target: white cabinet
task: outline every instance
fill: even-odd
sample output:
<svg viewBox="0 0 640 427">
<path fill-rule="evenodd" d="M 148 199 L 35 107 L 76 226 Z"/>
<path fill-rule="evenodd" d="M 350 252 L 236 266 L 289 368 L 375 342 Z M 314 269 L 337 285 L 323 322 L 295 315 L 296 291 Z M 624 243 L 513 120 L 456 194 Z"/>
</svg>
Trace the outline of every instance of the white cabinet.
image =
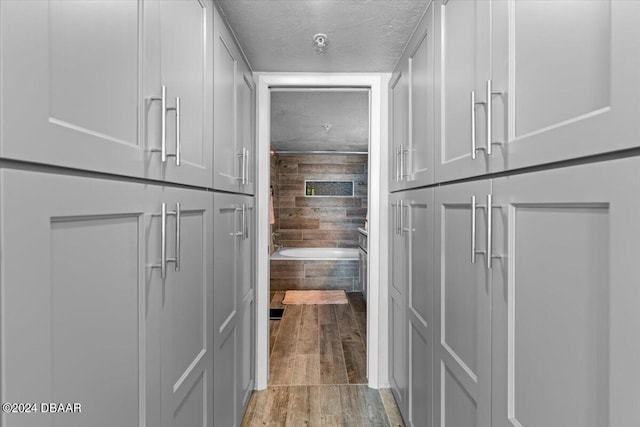
<svg viewBox="0 0 640 427">
<path fill-rule="evenodd" d="M 392 247 L 392 286 L 390 290 L 391 325 L 390 330 L 390 337 L 392 341 L 390 358 L 392 389 L 404 418 L 410 426 L 431 426 L 433 414 L 433 380 L 432 376 L 433 336 L 434 279 L 433 270 L 434 264 L 433 189 L 423 189 L 394 194 L 391 201 L 393 222 Z"/>
<path fill-rule="evenodd" d="M 2 402 L 79 402 L 82 406 L 82 413 L 65 416 L 65 426 L 88 426 L 137 425 L 144 419 L 148 425 L 189 426 L 207 426 L 213 415 L 211 395 L 213 387 L 210 325 L 212 321 L 211 215 L 212 203 L 210 194 L 188 190 L 167 189 L 139 184 L 16 170 L 2 169 L 0 175 L 2 182 L 2 276 L 0 284 L 2 295 Z M 159 267 L 162 250 L 161 206 L 163 201 L 173 206 L 176 201 L 181 203 L 179 245 L 175 240 L 178 225 L 175 213 L 165 221 L 166 257 L 181 259 L 180 271 L 175 271 L 175 263 L 170 263 L 163 280 Z M 47 414 L 2 414 L 2 424 L 11 427 L 41 425 L 52 422 Z"/>
<path fill-rule="evenodd" d="M 434 424 L 446 427 L 491 427 L 491 293 L 489 277 L 487 272 L 486 251 L 486 197 L 491 191 L 489 180 L 440 187 L 436 190 L 435 203 L 435 294 L 435 326 L 434 373 Z"/>
<path fill-rule="evenodd" d="M 434 183 L 434 156 L 435 134 L 434 130 L 435 110 L 435 89 L 434 84 L 435 62 L 435 43 L 433 6 L 430 5 L 416 31 L 416 36 L 411 40 L 398 64 L 390 82 L 391 140 L 389 157 L 390 161 L 390 191 L 414 188 Z"/>
<path fill-rule="evenodd" d="M 638 158 L 625 159 L 496 179 L 493 183 L 493 252 L 497 257 L 492 264 L 492 308 L 493 314 L 492 347 L 493 426 L 532 425 L 566 425 L 622 427 L 635 424 L 640 417 L 637 362 L 640 358 L 640 341 L 634 338 L 640 327 L 640 288 L 636 285 L 640 272 L 637 256 L 640 252 L 640 201 L 634 194 L 640 181 L 640 162 Z"/>
<path fill-rule="evenodd" d="M 214 140 L 214 169 L 213 188 L 220 190 L 252 194 L 254 190 L 255 172 L 255 88 L 251 72 L 235 42 L 235 39 L 217 10 L 214 17 L 214 120 L 215 125 Z"/>
<path fill-rule="evenodd" d="M 489 39 L 490 35 L 489 12 L 491 2 L 480 0 L 451 0 L 436 3 L 436 31 L 439 49 L 436 58 L 436 89 L 439 106 L 436 110 L 435 172 L 437 181 L 445 181 L 465 176 L 481 175 L 490 171 L 489 158 L 485 155 L 482 136 L 484 128 L 486 110 L 482 103 L 485 97 L 484 85 L 489 77 Z"/>
<path fill-rule="evenodd" d="M 28 1 L 0 1 L 1 36 L 2 40 L 1 69 L 3 75 L 1 105 L 3 123 L 0 144 L 0 155 L 4 158 L 131 176 L 206 186 L 210 185 L 212 174 L 211 142 L 212 136 L 212 91 L 211 48 L 212 4 L 208 1 L 122 1 L 114 2 Z M 167 157 L 163 163 L 161 152 L 163 133 L 165 137 L 165 154 L 175 155 L 178 133 L 181 141 L 180 166 L 176 166 L 177 157 Z M 165 85 L 165 112 L 161 107 L 163 103 L 151 99 L 161 97 Z M 179 121 L 175 101 L 180 97 Z"/>
<path fill-rule="evenodd" d="M 253 263 L 254 255 L 253 233 L 255 217 L 253 213 L 254 203 L 251 196 L 214 193 L 214 266 L 216 273 L 214 284 L 214 298 L 215 302 L 214 319 L 214 368 L 215 384 L 214 397 L 216 412 L 216 424 L 228 426 L 239 425 L 253 388 L 254 374 L 254 348 L 255 326 L 254 322 L 255 294 L 255 283 Z"/>
<path fill-rule="evenodd" d="M 443 186 L 437 189 L 436 248 L 436 340 L 438 344 L 434 363 L 435 423 L 448 426 L 578 425 L 583 426 L 622 426 L 633 424 L 639 417 L 637 384 L 640 378 L 635 366 L 640 354 L 640 342 L 629 339 L 640 326 L 637 304 L 640 299 L 640 290 L 632 285 L 640 273 L 635 257 L 640 251 L 640 227 L 635 220 L 640 213 L 640 201 L 630 196 L 640 178 L 640 162 L 636 157 L 505 177 L 493 180 Z"/>
<path fill-rule="evenodd" d="M 550 2 L 534 1 L 493 2 L 449 0 L 438 4 L 438 71 L 437 83 L 440 105 L 437 113 L 438 131 L 436 150 L 436 181 L 444 181 L 637 147 L 640 139 L 640 124 L 636 119 L 640 110 L 640 99 L 633 94 L 640 92 L 640 83 L 636 77 L 640 72 L 640 61 L 630 53 L 640 49 L 640 28 L 635 24 L 640 17 L 640 3 L 606 0 L 583 2 L 564 0 Z"/>
</svg>

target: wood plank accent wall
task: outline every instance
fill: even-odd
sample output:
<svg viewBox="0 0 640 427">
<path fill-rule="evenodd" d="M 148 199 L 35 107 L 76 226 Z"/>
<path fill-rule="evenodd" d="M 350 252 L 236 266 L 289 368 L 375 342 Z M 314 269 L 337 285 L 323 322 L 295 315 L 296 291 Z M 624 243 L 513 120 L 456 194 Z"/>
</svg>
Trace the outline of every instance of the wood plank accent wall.
<svg viewBox="0 0 640 427">
<path fill-rule="evenodd" d="M 286 155 L 282 154 L 276 157 L 278 176 L 277 183 L 274 187 L 278 192 L 276 212 L 277 222 L 277 231 L 276 244 L 287 247 L 357 247 L 357 228 L 364 226 L 368 200 L 368 155 Z M 321 180 L 354 181 L 354 197 L 309 197 L 305 195 L 305 180 Z"/>
<path fill-rule="evenodd" d="M 277 153 L 272 150 L 270 160 L 270 183 L 272 191 L 273 197 L 274 211 L 275 223 L 270 226 L 271 235 L 270 240 L 270 245 L 271 253 L 275 252 L 275 245 L 276 241 L 273 236 L 273 233 L 277 233 L 279 228 L 279 211 L 277 208 L 279 205 L 279 190 L 278 167 L 279 157 Z"/>
</svg>

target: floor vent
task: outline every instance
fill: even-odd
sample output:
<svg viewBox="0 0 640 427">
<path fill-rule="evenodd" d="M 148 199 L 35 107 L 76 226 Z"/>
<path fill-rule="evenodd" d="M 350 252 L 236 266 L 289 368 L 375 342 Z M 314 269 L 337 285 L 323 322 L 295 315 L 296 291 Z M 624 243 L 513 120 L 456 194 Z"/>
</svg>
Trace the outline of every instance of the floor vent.
<svg viewBox="0 0 640 427">
<path fill-rule="evenodd" d="M 282 319 L 284 311 L 284 308 L 270 308 L 270 320 L 278 320 Z"/>
</svg>

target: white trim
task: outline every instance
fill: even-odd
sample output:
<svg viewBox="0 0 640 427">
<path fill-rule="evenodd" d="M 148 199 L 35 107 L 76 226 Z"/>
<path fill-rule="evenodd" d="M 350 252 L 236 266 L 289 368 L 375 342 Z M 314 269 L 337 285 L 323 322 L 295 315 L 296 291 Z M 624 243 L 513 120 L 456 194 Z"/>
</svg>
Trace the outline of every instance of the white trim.
<svg viewBox="0 0 640 427">
<path fill-rule="evenodd" d="M 305 87 L 317 87 L 338 88 L 343 87 L 370 88 L 370 136 L 369 159 L 369 288 L 367 293 L 368 305 L 367 367 L 369 386 L 373 388 L 389 388 L 388 369 L 388 213 L 388 158 L 388 83 L 391 75 L 387 73 L 357 74 L 275 73 L 255 73 L 258 83 L 257 104 L 257 171 L 258 175 L 256 191 L 257 219 L 257 234 L 256 335 L 256 374 L 255 389 L 262 390 L 267 388 L 269 359 L 269 319 L 268 315 L 269 293 L 269 242 L 268 205 L 270 190 L 269 174 L 270 162 L 270 88 Z"/>
</svg>

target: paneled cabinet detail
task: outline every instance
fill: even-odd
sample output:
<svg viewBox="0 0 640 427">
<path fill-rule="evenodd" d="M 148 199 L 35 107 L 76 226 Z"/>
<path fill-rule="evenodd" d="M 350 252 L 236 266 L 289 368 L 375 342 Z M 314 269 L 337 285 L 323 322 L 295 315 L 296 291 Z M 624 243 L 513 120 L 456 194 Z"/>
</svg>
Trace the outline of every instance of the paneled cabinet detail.
<svg viewBox="0 0 640 427">
<path fill-rule="evenodd" d="M 560 0 L 551 2 L 455 0 L 441 0 L 430 6 L 394 72 L 390 88 L 391 129 L 390 134 L 390 190 L 394 191 L 502 171 L 572 159 L 640 146 L 640 123 L 636 118 L 640 113 L 640 82 L 634 77 L 640 74 L 640 61 L 629 53 L 640 49 L 640 29 L 635 23 L 640 17 L 640 5 L 636 2 L 602 0 L 590 2 Z M 538 34 L 539 28 L 545 28 L 544 37 Z M 407 108 L 397 102 L 407 102 Z"/>
<path fill-rule="evenodd" d="M 217 190 L 253 194 L 255 181 L 255 85 L 250 70 L 236 45 L 235 40 L 220 15 L 216 10 L 214 29 L 214 83 L 215 105 L 214 161 L 215 171 L 212 186 Z"/>
<path fill-rule="evenodd" d="M 212 256 L 212 196 L 204 192 L 148 186 L 140 184 L 3 169 L 0 178 L 3 183 L 2 204 L 2 276 L 0 284 L 3 300 L 2 321 L 2 402 L 81 402 L 82 412 L 70 416 L 64 421 L 67 426 L 87 426 L 140 425 L 140 420 L 146 420 L 147 425 L 208 427 L 213 415 L 212 337 L 213 273 L 210 260 Z M 23 414 L 2 414 L 2 424 L 9 426 L 45 425 L 51 415 L 39 413 L 27 417 Z M 173 207 L 162 219 L 162 205 Z M 162 271 L 163 260 L 174 260 Z"/>
<path fill-rule="evenodd" d="M 640 325 L 637 309 L 640 291 L 631 284 L 640 272 L 633 258 L 640 250 L 640 229 L 635 219 L 640 213 L 640 201 L 628 196 L 640 178 L 638 158 L 631 158 L 500 178 L 493 180 L 439 187 L 436 192 L 436 302 L 435 318 L 437 347 L 434 368 L 435 423 L 446 426 L 487 426 L 539 425 L 624 426 L 639 418 L 637 383 L 640 376 L 634 368 L 640 355 L 640 342 L 627 339 Z"/>
<path fill-rule="evenodd" d="M 255 282 L 253 265 L 254 207 L 253 198 L 249 196 L 214 193 L 214 214 L 214 266 L 216 273 L 214 284 L 215 309 L 214 314 L 214 341 L 215 351 L 214 362 L 216 423 L 228 426 L 239 425 L 253 388 L 254 377 L 254 347 L 255 327 L 254 323 L 255 301 Z"/>
<path fill-rule="evenodd" d="M 435 134 L 434 129 L 435 111 L 435 90 L 434 86 L 435 60 L 434 14 L 432 5 L 430 5 L 416 32 L 417 36 L 410 42 L 405 53 L 399 62 L 390 81 L 391 136 L 390 167 L 390 190 L 395 190 L 415 188 L 433 183 L 434 175 L 434 156 Z"/>
<path fill-rule="evenodd" d="M 431 426 L 433 414 L 433 383 L 432 372 L 433 346 L 433 310 L 434 306 L 433 281 L 434 240 L 433 219 L 434 209 L 432 189 L 423 189 L 394 194 L 391 199 L 392 235 L 392 251 L 390 301 L 390 337 L 391 343 L 390 366 L 392 390 L 407 424 L 413 426 Z"/>
<path fill-rule="evenodd" d="M 212 177 L 212 151 L 210 142 L 213 137 L 211 34 L 213 5 L 209 0 L 172 1 L 66 2 L 26 2 L 9 0 L 0 2 L 3 80 L 1 106 L 3 124 L 0 145 L 0 155 L 4 158 L 209 187 Z"/>
</svg>

